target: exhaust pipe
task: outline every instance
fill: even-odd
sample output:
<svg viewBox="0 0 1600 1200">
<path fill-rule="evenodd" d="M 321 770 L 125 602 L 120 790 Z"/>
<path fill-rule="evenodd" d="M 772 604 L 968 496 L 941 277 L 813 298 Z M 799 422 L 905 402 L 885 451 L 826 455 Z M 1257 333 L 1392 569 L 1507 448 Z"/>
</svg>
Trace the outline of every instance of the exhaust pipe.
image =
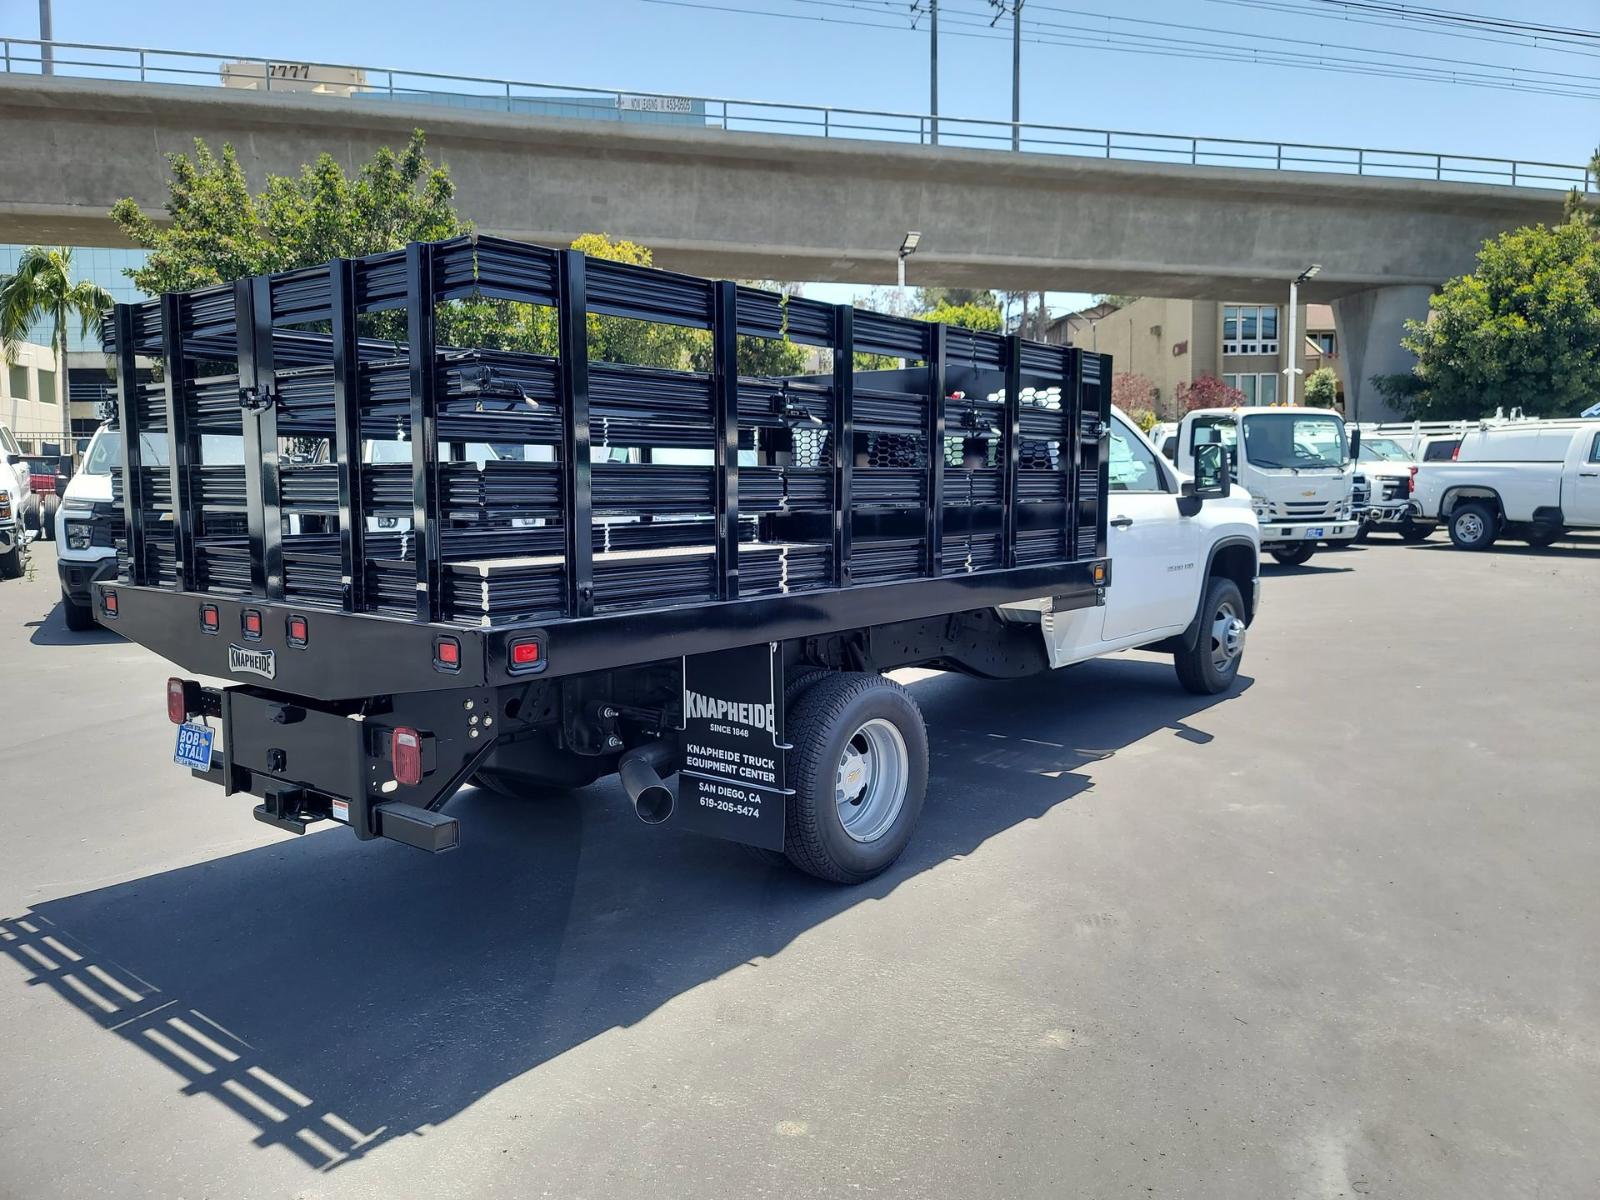
<svg viewBox="0 0 1600 1200">
<path fill-rule="evenodd" d="M 648 824 L 661 824 L 672 815 L 676 795 L 662 780 L 660 771 L 668 766 L 673 753 L 673 747 L 664 740 L 655 740 L 635 747 L 625 752 L 618 761 L 618 775 L 641 820 Z"/>
</svg>

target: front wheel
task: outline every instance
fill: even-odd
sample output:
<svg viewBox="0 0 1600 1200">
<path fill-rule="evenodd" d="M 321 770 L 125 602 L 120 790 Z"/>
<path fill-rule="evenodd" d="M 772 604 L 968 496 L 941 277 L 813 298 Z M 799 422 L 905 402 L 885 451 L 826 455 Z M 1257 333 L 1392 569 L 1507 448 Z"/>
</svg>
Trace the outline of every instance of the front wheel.
<svg viewBox="0 0 1600 1200">
<path fill-rule="evenodd" d="M 1225 577 L 1214 577 L 1209 580 L 1197 622 L 1198 627 L 1192 648 L 1178 650 L 1174 657 L 1174 665 L 1180 682 L 1185 689 L 1197 695 L 1212 695 L 1222 692 L 1233 683 L 1241 663 L 1246 639 L 1245 608 L 1240 590 L 1235 582 Z"/>
<path fill-rule="evenodd" d="M 793 749 L 788 783 L 795 789 L 787 810 L 784 854 L 799 870 L 832 882 L 856 885 L 890 867 L 909 843 L 925 799 L 928 765 L 927 733 L 920 709 L 905 688 L 876 674 L 844 673 L 825 676 L 807 688 L 792 711 L 784 732 Z"/>
<path fill-rule="evenodd" d="M 1271 553 L 1278 563 L 1287 566 L 1300 566 L 1310 560 L 1316 551 L 1317 547 L 1316 543 L 1307 541 L 1295 544 L 1289 548 L 1273 550 Z"/>
<path fill-rule="evenodd" d="M 40 535 L 43 541 L 53 541 L 55 536 L 55 524 L 60 501 L 58 497 L 52 494 L 45 497 L 42 503 L 40 522 Z"/>
<path fill-rule="evenodd" d="M 0 554 L 0 579 L 17 579 L 23 574 L 24 564 L 22 548 L 18 545 L 13 547 L 10 551 Z"/>
<path fill-rule="evenodd" d="M 1398 529 L 1398 533 L 1405 542 L 1413 544 L 1423 542 L 1431 536 L 1434 527 L 1430 524 L 1422 524 L 1408 518 L 1402 521 Z"/>
<path fill-rule="evenodd" d="M 1449 531 L 1452 542 L 1457 548 L 1468 550 L 1485 550 L 1492 546 L 1498 535 L 1498 521 L 1496 513 L 1489 505 L 1477 501 L 1460 505 L 1450 516 Z"/>
</svg>

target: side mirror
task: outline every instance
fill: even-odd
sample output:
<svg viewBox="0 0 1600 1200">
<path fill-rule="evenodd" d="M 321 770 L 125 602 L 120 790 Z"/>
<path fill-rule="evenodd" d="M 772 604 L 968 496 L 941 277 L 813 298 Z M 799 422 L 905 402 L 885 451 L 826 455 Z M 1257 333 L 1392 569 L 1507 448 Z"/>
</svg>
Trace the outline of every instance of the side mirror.
<svg viewBox="0 0 1600 1200">
<path fill-rule="evenodd" d="M 1194 466 L 1192 490 L 1191 494 L 1198 499 L 1221 499 L 1230 496 L 1232 485 L 1228 452 L 1222 444 L 1213 442 L 1197 445 L 1194 451 Z"/>
<path fill-rule="evenodd" d="M 1359 452 L 1361 444 L 1361 432 L 1359 428 L 1349 430 L 1350 447 L 1349 451 L 1350 457 L 1352 463 L 1359 461 Z"/>
</svg>

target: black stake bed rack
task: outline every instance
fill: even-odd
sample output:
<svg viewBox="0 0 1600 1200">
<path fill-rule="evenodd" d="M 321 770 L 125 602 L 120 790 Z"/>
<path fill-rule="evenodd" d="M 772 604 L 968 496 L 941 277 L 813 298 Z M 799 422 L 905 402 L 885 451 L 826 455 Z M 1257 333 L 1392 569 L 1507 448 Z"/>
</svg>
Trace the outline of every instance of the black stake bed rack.
<svg viewBox="0 0 1600 1200">
<path fill-rule="evenodd" d="M 716 282 L 479 235 L 116 307 L 105 341 L 118 364 L 118 419 L 124 434 L 118 580 L 102 585 L 100 617 L 194 672 L 245 679 L 238 650 L 274 650 L 273 688 L 322 699 L 515 683 L 530 671 L 547 678 L 1054 595 L 1060 608 L 1093 604 L 1106 579 L 1104 506 L 1110 361 L 1104 356 Z M 591 338 L 600 321 L 616 329 L 674 331 L 690 341 L 696 371 L 591 361 Z M 808 348 L 814 371 L 786 378 L 739 373 L 741 350 L 777 338 Z M 485 310 L 516 314 L 534 350 L 452 346 Z M 511 645 L 535 639 L 537 659 L 513 664 Z M 160 361 L 159 380 L 138 382 L 147 361 Z"/>
</svg>

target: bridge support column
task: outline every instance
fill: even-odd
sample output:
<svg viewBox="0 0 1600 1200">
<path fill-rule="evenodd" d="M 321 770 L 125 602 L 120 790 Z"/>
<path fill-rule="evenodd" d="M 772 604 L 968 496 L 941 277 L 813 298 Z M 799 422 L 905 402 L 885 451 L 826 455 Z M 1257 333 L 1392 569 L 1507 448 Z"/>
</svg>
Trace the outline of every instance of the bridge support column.
<svg viewBox="0 0 1600 1200">
<path fill-rule="evenodd" d="M 1427 286 L 1405 285 L 1366 289 L 1332 302 L 1338 346 L 1344 369 L 1346 419 L 1376 422 L 1401 418 L 1371 383 L 1372 376 L 1409 372 L 1417 360 L 1400 342 L 1407 319 L 1425 320 L 1433 289 Z"/>
</svg>

